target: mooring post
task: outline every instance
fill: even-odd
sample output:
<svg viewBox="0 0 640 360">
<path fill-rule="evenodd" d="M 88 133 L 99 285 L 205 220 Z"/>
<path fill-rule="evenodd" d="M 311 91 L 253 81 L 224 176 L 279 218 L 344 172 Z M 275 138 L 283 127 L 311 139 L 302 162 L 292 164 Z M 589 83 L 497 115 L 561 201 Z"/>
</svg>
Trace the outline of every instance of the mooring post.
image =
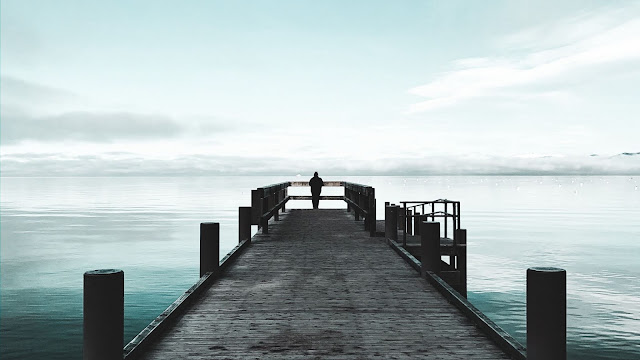
<svg viewBox="0 0 640 360">
<path fill-rule="evenodd" d="M 219 223 L 212 222 L 200 223 L 200 277 L 201 277 L 208 272 L 214 272 L 218 270 L 219 264 L 219 233 L 220 235 Z"/>
<path fill-rule="evenodd" d="M 457 266 L 456 270 L 460 271 L 459 272 L 460 280 L 460 287 L 459 291 L 466 299 L 467 295 L 467 233 L 465 229 L 456 229 L 454 233 L 454 238 L 456 243 L 455 248 L 456 255 L 457 261 Z"/>
<path fill-rule="evenodd" d="M 441 260 L 440 251 L 440 224 L 437 222 L 429 222 L 425 221 L 421 223 L 421 272 L 422 276 L 426 276 L 426 271 L 431 271 L 436 273 L 440 273 L 440 264 Z"/>
<path fill-rule="evenodd" d="M 83 360 L 110 360 L 123 358 L 124 312 L 124 271 L 115 269 L 104 269 L 85 272 L 83 282 Z"/>
<path fill-rule="evenodd" d="M 566 360 L 566 273 L 564 269 L 548 267 L 536 267 L 527 269 L 527 301 L 526 305 L 527 329 L 527 360 Z"/>
<path fill-rule="evenodd" d="M 396 225 L 397 220 L 396 209 L 397 209 L 395 205 L 386 205 L 385 208 L 385 237 L 389 239 L 396 241 L 398 240 L 397 231 L 397 223 Z"/>
<path fill-rule="evenodd" d="M 239 242 L 242 242 L 244 240 L 250 240 L 251 236 L 251 221 L 252 207 L 239 207 Z"/>
</svg>

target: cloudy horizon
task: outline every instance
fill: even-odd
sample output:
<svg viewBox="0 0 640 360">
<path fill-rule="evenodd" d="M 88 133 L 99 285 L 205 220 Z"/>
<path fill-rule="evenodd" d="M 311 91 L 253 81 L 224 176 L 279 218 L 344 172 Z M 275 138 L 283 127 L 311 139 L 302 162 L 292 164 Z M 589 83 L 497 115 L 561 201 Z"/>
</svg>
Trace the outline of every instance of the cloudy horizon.
<svg viewBox="0 0 640 360">
<path fill-rule="evenodd" d="M 640 4 L 636 2 L 578 1 L 490 1 L 481 3 L 414 1 L 398 3 L 368 1 L 338 2 L 283 1 L 279 2 L 192 2 L 180 5 L 169 2 L 3 1 L 1 7 L 0 127 L 0 176 L 59 176 L 277 174 L 304 174 L 314 171 L 347 175 L 536 175 L 640 175 L 640 105 L 637 84 L 640 79 Z"/>
</svg>

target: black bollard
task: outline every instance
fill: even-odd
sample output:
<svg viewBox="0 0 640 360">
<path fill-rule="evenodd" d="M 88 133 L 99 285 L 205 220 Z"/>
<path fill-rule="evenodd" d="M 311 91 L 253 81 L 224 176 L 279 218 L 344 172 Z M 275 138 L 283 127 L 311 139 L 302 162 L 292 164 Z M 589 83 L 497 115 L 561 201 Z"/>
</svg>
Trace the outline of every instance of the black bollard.
<svg viewBox="0 0 640 360">
<path fill-rule="evenodd" d="M 208 272 L 214 272 L 218 270 L 219 266 L 219 223 L 212 222 L 200 223 L 200 275 L 201 277 Z"/>
<path fill-rule="evenodd" d="M 527 320 L 527 360 L 566 360 L 566 271 L 562 269 L 549 267 L 536 267 L 527 269 L 527 310 L 526 314 Z"/>
<path fill-rule="evenodd" d="M 239 242 L 251 238 L 251 225 L 252 207 L 239 207 Z"/>
<path fill-rule="evenodd" d="M 124 271 L 115 269 L 92 270 L 84 273 L 83 306 L 83 360 L 111 360 L 123 358 L 124 305 Z"/>
<path fill-rule="evenodd" d="M 385 207 L 385 237 L 392 240 L 396 241 L 398 240 L 397 227 L 397 209 L 394 205 L 390 205 Z"/>
<path fill-rule="evenodd" d="M 460 276 L 460 283 L 459 290 L 460 294 L 467 298 L 467 231 L 464 229 L 456 229 L 454 232 L 454 237 L 456 240 L 456 250 L 457 264 L 456 268 L 459 272 Z"/>
<path fill-rule="evenodd" d="M 436 273 L 440 273 L 440 265 L 441 261 L 440 250 L 440 223 L 436 222 L 427 222 L 425 221 L 421 223 L 420 235 L 421 237 L 421 273 L 424 277 L 427 271 L 431 271 Z"/>
</svg>

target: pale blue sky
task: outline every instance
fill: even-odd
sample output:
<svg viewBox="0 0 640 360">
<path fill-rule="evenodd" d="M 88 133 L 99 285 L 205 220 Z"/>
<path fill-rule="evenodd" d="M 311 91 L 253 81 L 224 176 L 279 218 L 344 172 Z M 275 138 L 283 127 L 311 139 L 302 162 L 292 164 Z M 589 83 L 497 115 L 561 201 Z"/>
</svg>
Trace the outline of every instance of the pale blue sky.
<svg viewBox="0 0 640 360">
<path fill-rule="evenodd" d="M 620 153 L 640 151 L 640 87 L 640 1 L 145 1 L 1 1 L 1 55 L 2 175 L 50 172 L 63 174 L 112 173 L 201 173 L 302 172 L 325 169 L 330 172 L 516 173 L 523 172 L 640 172 L 640 157 L 609 157 Z"/>
</svg>

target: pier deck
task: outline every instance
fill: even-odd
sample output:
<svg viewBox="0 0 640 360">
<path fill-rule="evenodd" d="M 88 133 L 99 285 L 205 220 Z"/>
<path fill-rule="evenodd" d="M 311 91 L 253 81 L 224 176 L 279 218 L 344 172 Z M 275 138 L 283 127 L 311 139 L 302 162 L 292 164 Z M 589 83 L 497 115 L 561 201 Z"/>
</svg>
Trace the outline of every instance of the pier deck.
<svg viewBox="0 0 640 360">
<path fill-rule="evenodd" d="M 263 359 L 276 358 L 299 359 L 401 359 L 510 359 L 502 350 L 389 247 L 381 237 L 370 237 L 368 232 L 344 210 L 290 210 L 270 225 L 269 234 L 257 234 L 243 254 L 189 308 L 173 325 L 143 352 L 141 359 Z"/>
</svg>

